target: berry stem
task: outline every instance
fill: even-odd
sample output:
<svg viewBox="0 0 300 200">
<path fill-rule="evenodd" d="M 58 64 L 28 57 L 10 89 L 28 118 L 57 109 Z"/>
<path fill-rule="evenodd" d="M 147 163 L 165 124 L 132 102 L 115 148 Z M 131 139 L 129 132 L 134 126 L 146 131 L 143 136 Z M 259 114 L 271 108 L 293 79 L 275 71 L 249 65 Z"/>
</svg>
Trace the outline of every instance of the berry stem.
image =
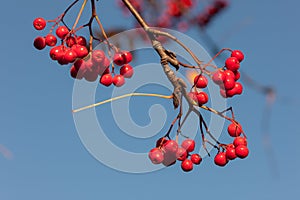
<svg viewBox="0 0 300 200">
<path fill-rule="evenodd" d="M 74 113 L 75 113 L 88 109 L 102 105 L 106 103 L 108 103 L 117 100 L 122 99 L 128 97 L 135 96 L 139 96 L 156 97 L 166 99 L 172 99 L 173 97 L 173 95 L 168 95 L 170 96 L 158 94 L 144 93 L 129 93 L 131 94 L 127 94 L 116 97 L 109 99 L 93 104 L 80 108 L 71 111 Z"/>
</svg>

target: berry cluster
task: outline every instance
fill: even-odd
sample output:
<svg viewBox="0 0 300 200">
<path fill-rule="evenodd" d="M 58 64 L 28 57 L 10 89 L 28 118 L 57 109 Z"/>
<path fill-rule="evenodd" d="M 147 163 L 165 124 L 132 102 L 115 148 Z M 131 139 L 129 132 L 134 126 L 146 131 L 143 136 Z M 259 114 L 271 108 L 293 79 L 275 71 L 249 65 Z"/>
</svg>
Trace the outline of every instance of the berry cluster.
<svg viewBox="0 0 300 200">
<path fill-rule="evenodd" d="M 43 49 L 47 46 L 51 47 L 49 55 L 52 60 L 57 61 L 61 65 L 73 64 L 70 70 L 71 77 L 78 79 L 86 78 L 84 79 L 90 82 L 96 81 L 99 75 L 101 77 L 99 83 L 105 86 L 109 86 L 112 84 L 119 87 L 125 84 L 125 78 L 131 78 L 134 72 L 132 66 L 128 64 L 132 61 L 132 56 L 130 52 L 124 51 L 116 52 L 112 59 L 114 64 L 111 64 L 111 60 L 106 56 L 104 51 L 100 50 L 94 50 L 90 52 L 88 51 L 86 38 L 82 36 L 77 36 L 74 32 L 69 30 L 66 26 L 58 26 L 56 30 L 56 36 L 52 34 L 52 30 L 59 24 L 56 20 L 50 31 L 45 37 L 39 36 L 34 39 L 34 47 L 39 50 Z M 33 25 L 36 30 L 42 30 L 46 27 L 47 21 L 42 18 L 37 18 L 33 21 Z M 114 65 L 121 66 L 119 74 L 115 74 Z M 61 40 L 61 44 L 57 45 L 58 38 Z M 109 69 L 111 65 L 112 70 Z"/>
<path fill-rule="evenodd" d="M 88 81 L 93 82 L 97 80 L 98 76 L 100 76 L 100 84 L 108 87 L 113 84 L 117 87 L 121 87 L 125 82 L 125 78 L 132 78 L 134 71 L 131 65 L 129 65 L 132 59 L 131 53 L 127 51 L 123 51 L 115 54 L 113 59 L 113 63 L 119 66 L 123 66 L 120 69 L 120 74 L 115 74 L 115 69 L 111 63 L 109 58 L 105 55 L 104 51 L 100 50 L 93 50 L 90 57 L 86 60 L 82 59 L 77 60 L 71 68 L 70 73 L 73 78 L 80 79 L 84 78 Z"/>
<path fill-rule="evenodd" d="M 233 97 L 233 96 L 242 94 L 243 90 L 243 87 L 241 83 L 237 82 L 240 78 L 240 73 L 238 70 L 240 67 L 240 63 L 244 58 L 244 54 L 239 50 L 235 50 L 231 52 L 231 57 L 227 58 L 225 62 L 225 66 L 221 69 L 219 69 L 213 73 L 212 78 L 213 82 L 220 86 L 220 93 L 224 98 Z"/>
<path fill-rule="evenodd" d="M 199 92 L 196 90 L 192 92 L 189 92 L 189 97 L 190 95 L 191 99 L 198 103 L 199 106 L 206 104 L 208 102 L 209 98 L 206 92 L 202 91 Z M 202 89 L 206 88 L 208 84 L 208 80 L 207 79 L 203 74 L 200 74 L 194 77 L 194 85 L 193 87 L 197 88 Z"/>
<path fill-rule="evenodd" d="M 212 3 L 212 4 L 207 6 L 204 11 L 205 12 L 200 13 L 197 17 L 197 21 L 199 26 L 201 27 L 205 27 L 213 18 L 214 17 L 221 11 L 228 6 L 228 2 L 225 0 L 217 0 Z"/>
<path fill-rule="evenodd" d="M 151 149 L 148 155 L 150 159 L 153 164 L 161 164 L 161 163 L 166 166 L 170 166 L 175 164 L 176 160 L 181 161 L 181 167 L 183 171 L 187 172 L 192 170 L 193 169 L 193 165 L 198 165 L 201 163 L 202 159 L 200 155 L 195 153 L 191 155 L 191 152 L 193 152 L 195 148 L 195 141 L 191 139 L 185 139 L 179 147 L 178 142 L 174 140 L 170 140 L 165 137 L 163 137 L 156 141 L 156 147 L 152 149 Z"/>
<path fill-rule="evenodd" d="M 217 153 L 214 159 L 214 163 L 219 166 L 224 166 L 231 160 L 233 160 L 237 158 L 237 157 L 242 159 L 246 158 L 249 154 L 249 150 L 247 146 L 247 141 L 245 137 L 235 137 L 233 143 L 226 145 L 225 150 Z"/>
</svg>

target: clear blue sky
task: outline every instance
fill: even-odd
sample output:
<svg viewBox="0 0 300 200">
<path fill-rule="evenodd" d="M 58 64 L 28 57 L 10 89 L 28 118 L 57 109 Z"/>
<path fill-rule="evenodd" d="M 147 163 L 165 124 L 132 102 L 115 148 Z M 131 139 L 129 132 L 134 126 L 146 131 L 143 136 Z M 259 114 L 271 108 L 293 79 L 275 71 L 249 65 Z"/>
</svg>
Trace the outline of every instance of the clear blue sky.
<svg viewBox="0 0 300 200">
<path fill-rule="evenodd" d="M 50 61 L 46 52 L 38 52 L 32 46 L 33 39 L 38 33 L 32 28 L 32 20 L 39 15 L 50 19 L 59 15 L 70 1 L 47 1 L 30 0 L 26 1 L 3 1 L 0 8 L 1 26 L 1 70 L 0 87 L 1 91 L 0 134 L 0 143 L 12 152 L 13 158 L 7 159 L 0 154 L 0 199 L 9 200 L 30 199 L 35 200 L 70 199 L 74 200 L 91 199 L 138 199 L 171 198 L 175 199 L 192 198 L 218 199 L 223 198 L 250 200 L 257 199 L 293 199 L 300 195 L 299 190 L 300 166 L 298 145 L 300 140 L 300 133 L 298 124 L 300 99 L 299 86 L 299 66 L 297 59 L 299 55 L 300 15 L 299 10 L 300 2 L 294 0 L 278 1 L 232 1 L 231 7 L 207 30 L 215 40 L 221 40 L 224 35 L 234 31 L 220 46 L 243 50 L 247 56 L 242 68 L 246 73 L 263 84 L 275 86 L 278 94 L 278 98 L 272 111 L 270 132 L 279 171 L 279 177 L 272 175 L 262 140 L 261 127 L 262 111 L 265 102 L 264 96 L 247 87 L 243 96 L 231 102 L 234 106 L 237 115 L 247 133 L 251 154 L 246 160 L 233 162 L 225 168 L 214 167 L 211 159 L 205 158 L 204 162 L 191 173 L 183 173 L 178 166 L 146 174 L 129 174 L 116 171 L 105 166 L 92 157 L 82 144 L 76 131 L 71 112 L 73 83 L 67 70 Z M 116 13 L 113 2 L 104 2 L 108 7 L 102 10 L 105 26 L 122 24 L 126 22 L 120 13 Z M 121 138 L 129 142 L 131 138 L 123 136 L 119 129 L 112 123 L 107 127 L 108 131 L 121 137 L 111 136 L 115 141 L 128 148 L 132 148 L 130 144 L 122 142 Z M 147 150 L 154 144 L 155 137 L 141 142 Z M 146 108 L 144 112 L 137 115 L 138 123 L 147 123 L 148 118 L 142 120 L 147 114 Z M 197 40 L 199 36 L 195 32 L 191 36 Z M 235 28 L 243 22 L 247 23 L 240 28 Z M 142 101 L 137 106 L 143 110 Z M 98 109 L 109 110 L 105 106 Z M 136 145 L 139 140 L 132 139 Z"/>
</svg>

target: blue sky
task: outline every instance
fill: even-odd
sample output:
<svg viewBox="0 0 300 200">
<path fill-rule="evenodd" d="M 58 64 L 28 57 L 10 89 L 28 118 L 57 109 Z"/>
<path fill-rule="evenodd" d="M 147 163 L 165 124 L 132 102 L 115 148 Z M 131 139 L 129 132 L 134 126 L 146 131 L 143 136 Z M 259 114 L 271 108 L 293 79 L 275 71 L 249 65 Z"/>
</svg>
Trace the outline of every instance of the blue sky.
<svg viewBox="0 0 300 200">
<path fill-rule="evenodd" d="M 243 50 L 247 56 L 242 66 L 245 73 L 262 84 L 271 85 L 276 89 L 278 96 L 272 111 L 270 131 L 274 153 L 279 172 L 278 177 L 272 174 L 262 140 L 261 121 L 266 97 L 246 86 L 244 95 L 228 103 L 233 105 L 237 116 L 247 133 L 251 153 L 248 159 L 233 162 L 224 168 L 216 167 L 209 158 L 205 158 L 204 162 L 191 173 L 183 173 L 178 165 L 151 173 L 143 174 L 129 174 L 110 169 L 93 158 L 82 144 L 76 130 L 71 112 L 72 104 L 73 80 L 69 77 L 68 70 L 59 66 L 48 58 L 48 51 L 38 52 L 32 46 L 32 42 L 38 33 L 32 28 L 32 20 L 39 15 L 50 19 L 59 15 L 70 2 L 27 0 L 29 1 L 3 1 L 0 14 L 2 27 L 1 36 L 1 70 L 0 86 L 1 90 L 0 135 L 0 143 L 12 152 L 12 158 L 8 159 L 0 154 L 0 198 L 4 200 L 34 199 L 97 199 L 101 198 L 118 199 L 137 199 L 172 198 L 176 199 L 189 198 L 204 198 L 257 199 L 271 199 L 294 198 L 300 195 L 299 191 L 300 165 L 299 157 L 300 151 L 297 147 L 300 137 L 298 123 L 300 98 L 298 78 L 299 65 L 297 61 L 299 50 L 299 2 L 290 0 L 284 1 L 232 1 L 231 6 L 208 28 L 208 32 L 217 42 L 233 30 L 233 34 L 218 45 Z M 105 129 L 112 134 L 108 136 L 116 143 L 128 149 L 132 148 L 130 141 L 137 145 L 138 151 L 146 151 L 153 146 L 157 136 L 143 141 L 123 135 L 113 122 L 108 121 Z M 125 24 L 125 20 L 110 1 L 106 1 L 101 9 L 105 26 Z M 149 119 L 144 104 L 149 105 L 152 101 L 136 102 L 139 111 L 133 115 L 139 124 L 147 124 Z M 109 110 L 109 104 L 97 109 L 104 117 Z M 192 31 L 190 37 L 203 42 L 198 33 Z M 142 88 L 146 91 L 159 88 L 154 86 Z M 99 87 L 97 93 L 101 94 L 101 89 L 109 91 Z M 162 99 L 162 104 L 169 108 Z M 172 116 L 168 116 L 167 120 L 171 120 Z M 164 88 L 161 93 L 167 92 Z M 238 28 L 242 24 L 246 24 Z"/>
</svg>

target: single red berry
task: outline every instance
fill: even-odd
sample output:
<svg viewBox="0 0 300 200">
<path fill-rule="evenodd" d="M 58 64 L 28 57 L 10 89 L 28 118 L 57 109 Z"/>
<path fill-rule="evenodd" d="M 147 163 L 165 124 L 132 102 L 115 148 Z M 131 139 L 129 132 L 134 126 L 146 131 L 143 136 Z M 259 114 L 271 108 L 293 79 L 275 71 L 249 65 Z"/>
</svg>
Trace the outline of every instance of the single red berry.
<svg viewBox="0 0 300 200">
<path fill-rule="evenodd" d="M 132 60 L 132 54 L 128 51 L 122 51 L 122 56 L 124 60 L 124 64 L 127 64 L 131 62 Z"/>
<path fill-rule="evenodd" d="M 105 54 L 104 51 L 100 50 L 93 50 L 92 55 L 92 57 L 93 63 L 98 64 L 102 63 L 105 58 Z"/>
<path fill-rule="evenodd" d="M 235 148 L 235 149 L 237 157 L 242 158 L 242 159 L 247 157 L 249 154 L 249 148 L 248 150 L 247 146 L 243 145 L 240 145 Z"/>
<path fill-rule="evenodd" d="M 236 94 L 240 94 L 238 95 L 242 94 L 243 90 L 243 88 L 242 84 L 237 82 L 235 85 L 234 89 L 235 89 Z"/>
<path fill-rule="evenodd" d="M 228 70 L 235 71 L 239 69 L 240 68 L 240 64 L 237 58 L 235 57 L 230 57 L 226 59 L 225 64 L 225 65 Z"/>
<path fill-rule="evenodd" d="M 52 34 L 48 34 L 45 39 L 47 47 L 48 46 L 55 46 L 57 42 L 57 38 Z"/>
<path fill-rule="evenodd" d="M 120 75 L 115 75 L 113 78 L 113 84 L 117 87 L 122 87 L 120 86 L 124 85 L 125 81 L 124 76 Z"/>
<path fill-rule="evenodd" d="M 224 85 L 222 85 L 220 86 L 224 87 L 225 90 L 230 90 L 234 88 L 235 86 L 235 79 L 231 77 L 226 77 L 224 81 Z"/>
<path fill-rule="evenodd" d="M 208 82 L 207 78 L 203 75 L 199 74 L 201 75 L 197 75 L 194 79 L 194 83 L 195 87 L 199 88 L 203 88 L 207 87 L 208 83 Z"/>
<path fill-rule="evenodd" d="M 37 18 L 33 21 L 33 25 L 36 30 L 43 30 L 46 26 L 46 20 L 40 17 L 38 18 Z"/>
<path fill-rule="evenodd" d="M 113 58 L 113 61 L 115 64 L 120 66 L 125 64 L 125 61 L 123 55 L 122 57 L 122 53 L 116 53 Z"/>
<path fill-rule="evenodd" d="M 188 94 L 191 99 L 196 102 L 198 102 L 197 95 L 197 93 L 195 92 L 189 92 Z"/>
<path fill-rule="evenodd" d="M 153 164 L 158 164 L 162 163 L 164 159 L 164 155 L 162 150 L 158 148 L 153 148 L 153 150 L 152 148 L 148 154 L 149 159 L 150 159 Z"/>
<path fill-rule="evenodd" d="M 88 54 L 88 49 L 84 46 L 76 44 L 72 46 L 72 48 L 76 53 L 78 58 L 83 58 L 87 56 Z"/>
<path fill-rule="evenodd" d="M 101 64 L 105 67 L 109 67 L 110 65 L 110 60 L 106 57 L 105 56 L 103 63 Z"/>
<path fill-rule="evenodd" d="M 56 34 L 59 38 L 64 39 L 64 38 L 69 32 L 68 28 L 64 26 L 59 26 L 56 30 Z"/>
<path fill-rule="evenodd" d="M 187 152 L 191 152 L 194 151 L 195 147 L 195 141 L 191 139 L 185 139 L 182 143 L 182 145 L 181 143 L 182 148 L 186 149 Z"/>
<path fill-rule="evenodd" d="M 97 80 L 98 76 L 97 72 L 96 72 L 92 70 L 87 68 L 85 71 L 84 76 L 85 79 L 90 82 L 93 82 Z"/>
<path fill-rule="evenodd" d="M 103 85 L 108 87 L 109 86 L 113 83 L 113 79 L 111 74 L 109 73 L 107 74 L 103 74 L 100 79 L 100 83 Z"/>
<path fill-rule="evenodd" d="M 214 72 L 212 78 L 213 82 L 217 84 L 218 85 L 223 84 L 223 83 L 225 79 L 226 74 L 225 74 L 223 70 L 216 70 L 218 71 Z"/>
<path fill-rule="evenodd" d="M 156 147 L 162 148 L 161 147 L 169 140 L 165 137 L 163 137 L 159 138 L 156 142 Z"/>
<path fill-rule="evenodd" d="M 50 53 L 49 53 L 52 60 L 62 60 L 63 57 L 65 53 L 64 50 L 64 46 L 60 45 L 61 46 L 56 46 L 52 48 L 51 47 Z"/>
<path fill-rule="evenodd" d="M 132 67 L 133 66 L 128 65 L 130 64 L 127 64 L 123 65 L 120 69 L 120 74 L 124 76 L 126 78 L 131 78 L 133 75 L 134 71 Z"/>
<path fill-rule="evenodd" d="M 226 165 L 228 161 L 226 157 L 226 153 L 224 152 L 219 152 L 215 157 L 214 159 L 214 163 L 219 166 L 223 166 L 222 167 Z"/>
<path fill-rule="evenodd" d="M 194 163 L 193 164 L 199 165 L 201 163 L 202 159 L 200 155 L 198 154 L 192 154 L 190 159 L 192 159 L 190 160 Z"/>
<path fill-rule="evenodd" d="M 71 63 L 75 61 L 77 57 L 77 55 L 75 51 L 71 49 L 68 49 L 65 53 L 64 58 L 66 62 Z"/>
<path fill-rule="evenodd" d="M 71 47 L 76 44 L 76 38 L 72 36 L 70 36 L 66 38 L 66 43 L 68 47 Z"/>
<path fill-rule="evenodd" d="M 235 75 L 233 71 L 231 70 L 225 70 L 224 72 L 225 76 L 224 81 L 225 79 L 226 78 L 231 78 L 235 79 Z"/>
<path fill-rule="evenodd" d="M 183 162 L 182 160 L 181 166 L 182 170 L 186 172 L 190 172 L 189 171 L 193 170 L 193 162 L 191 160 L 187 159 L 186 158 Z"/>
<path fill-rule="evenodd" d="M 71 77 L 78 79 L 82 79 L 83 78 L 83 74 L 78 72 L 78 71 L 74 65 L 70 68 L 70 73 Z"/>
<path fill-rule="evenodd" d="M 242 62 L 244 59 L 244 53 L 243 55 L 242 51 L 238 50 L 234 50 L 233 52 L 232 50 L 231 57 L 233 57 L 237 58 L 239 62 Z"/>
<path fill-rule="evenodd" d="M 239 71 L 236 71 L 234 72 L 235 78 L 236 81 L 240 79 L 240 75 L 241 76 Z"/>
<path fill-rule="evenodd" d="M 163 145 L 163 149 L 165 152 L 169 152 L 174 154 L 175 156 L 176 154 L 178 149 L 178 145 L 176 141 L 174 140 L 169 140 Z"/>
<path fill-rule="evenodd" d="M 77 60 L 74 64 L 74 68 L 75 67 L 77 71 L 82 68 L 84 67 L 85 63 L 86 62 L 82 59 Z"/>
<path fill-rule="evenodd" d="M 208 95 L 204 92 L 200 92 L 196 95 L 197 99 L 199 105 L 203 105 L 207 103 L 209 98 L 208 99 Z"/>
<path fill-rule="evenodd" d="M 218 9 L 222 9 L 228 6 L 228 2 L 225 0 L 216 0 L 214 3 L 214 4 Z"/>
<path fill-rule="evenodd" d="M 206 8 L 206 12 L 209 14 L 207 15 L 214 16 L 218 11 L 217 7 L 213 6 L 215 5 L 210 5 Z"/>
<path fill-rule="evenodd" d="M 165 152 L 164 155 L 164 159 L 162 163 L 163 163 L 163 165 L 168 167 L 175 164 L 176 162 L 176 154 L 168 152 Z"/>
<path fill-rule="evenodd" d="M 247 146 L 247 139 L 243 137 L 236 137 L 233 142 L 234 146 L 237 147 L 240 145 Z"/>
<path fill-rule="evenodd" d="M 77 44 L 82 46 L 86 47 L 87 43 L 86 39 L 84 39 L 86 38 L 82 36 L 78 36 L 77 38 L 76 36 L 76 40 Z"/>
<path fill-rule="evenodd" d="M 232 123 L 228 126 L 227 130 L 230 136 L 232 137 L 236 137 L 240 136 L 242 132 L 242 128 L 240 124 Z"/>
<path fill-rule="evenodd" d="M 235 150 L 235 148 L 227 147 L 226 150 L 225 154 L 226 152 L 226 158 L 229 160 L 234 160 L 237 156 Z"/>
<path fill-rule="evenodd" d="M 188 155 L 187 151 L 183 148 L 181 147 L 179 147 L 176 153 L 176 157 L 178 161 L 179 160 L 182 161 L 186 159 Z"/>
<path fill-rule="evenodd" d="M 33 44 L 36 49 L 41 50 L 45 48 L 46 46 L 46 42 L 44 37 L 38 36 L 40 37 L 36 37 Z"/>
</svg>

